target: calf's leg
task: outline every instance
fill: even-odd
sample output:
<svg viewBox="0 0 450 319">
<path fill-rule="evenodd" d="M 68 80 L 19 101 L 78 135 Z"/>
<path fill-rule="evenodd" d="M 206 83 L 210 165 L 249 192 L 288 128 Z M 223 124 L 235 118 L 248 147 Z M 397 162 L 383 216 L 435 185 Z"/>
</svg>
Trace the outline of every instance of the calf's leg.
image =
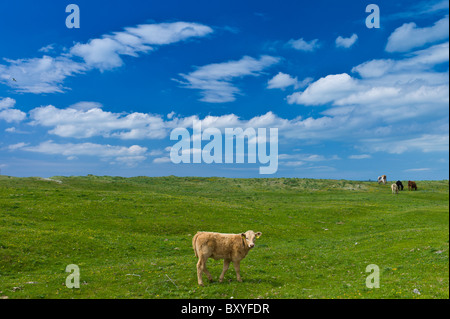
<svg viewBox="0 0 450 319">
<path fill-rule="evenodd" d="M 203 286 L 202 274 L 203 272 L 205 260 L 202 256 L 199 256 L 199 259 L 197 265 L 197 270 L 198 284 L 201 286 Z"/>
<path fill-rule="evenodd" d="M 222 282 L 224 278 L 225 274 L 229 267 L 230 261 L 232 261 L 228 259 L 224 259 L 223 271 L 222 272 L 219 278 L 219 282 Z"/>
<path fill-rule="evenodd" d="M 242 279 L 240 275 L 240 261 L 233 261 L 233 263 L 235 270 L 238 282 L 242 282 Z"/>
<path fill-rule="evenodd" d="M 213 280 L 213 279 L 206 266 L 206 264 L 207 260 L 206 259 L 203 266 L 203 270 L 204 272 L 207 276 L 209 281 L 212 282 Z"/>
</svg>

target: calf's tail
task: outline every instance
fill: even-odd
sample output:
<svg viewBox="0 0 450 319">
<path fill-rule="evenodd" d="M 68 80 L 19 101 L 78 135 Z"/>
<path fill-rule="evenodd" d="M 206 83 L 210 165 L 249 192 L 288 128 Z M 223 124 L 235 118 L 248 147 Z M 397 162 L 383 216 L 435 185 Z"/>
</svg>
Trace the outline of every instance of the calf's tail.
<svg viewBox="0 0 450 319">
<path fill-rule="evenodd" d="M 196 235 L 194 235 L 192 243 L 194 251 L 196 257 L 198 257 L 197 249 L 196 248 L 196 244 L 197 238 L 199 234 L 198 232 Z"/>
</svg>

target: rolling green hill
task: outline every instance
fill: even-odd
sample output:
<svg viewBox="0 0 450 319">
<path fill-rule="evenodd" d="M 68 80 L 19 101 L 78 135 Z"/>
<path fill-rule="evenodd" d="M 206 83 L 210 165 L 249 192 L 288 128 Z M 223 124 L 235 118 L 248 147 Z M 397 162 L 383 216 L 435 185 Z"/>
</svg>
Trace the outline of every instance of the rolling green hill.
<svg viewBox="0 0 450 319">
<path fill-rule="evenodd" d="M 418 181 L 418 191 L 403 191 L 396 195 L 392 194 L 389 185 L 379 185 L 374 182 L 282 178 L 272 179 L 249 179 L 174 177 L 140 177 L 128 178 L 89 176 L 84 177 L 20 178 L 0 176 L 0 298 L 277 298 L 449 298 L 449 181 Z M 233 267 L 228 270 L 223 283 L 217 281 L 222 268 L 222 261 L 208 260 L 208 267 L 215 280 L 210 284 L 204 276 L 205 287 L 197 286 L 196 263 L 191 241 L 196 231 L 212 231 L 228 233 L 239 233 L 250 229 L 264 233 L 241 264 L 242 283 L 237 282 Z M 77 264 L 80 270 L 80 289 L 70 289 L 65 286 L 68 264 Z M 366 288 L 366 266 L 376 264 L 380 270 L 380 288 Z"/>
</svg>

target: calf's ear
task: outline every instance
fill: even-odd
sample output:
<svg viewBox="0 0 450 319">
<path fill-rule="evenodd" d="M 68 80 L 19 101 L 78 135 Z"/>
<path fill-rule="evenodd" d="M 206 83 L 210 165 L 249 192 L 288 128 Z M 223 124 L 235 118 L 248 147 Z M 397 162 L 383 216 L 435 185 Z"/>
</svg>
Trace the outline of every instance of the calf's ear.
<svg viewBox="0 0 450 319">
<path fill-rule="evenodd" d="M 241 237 L 245 239 L 246 239 L 246 237 L 245 233 L 241 233 Z"/>
<path fill-rule="evenodd" d="M 256 235 L 256 238 L 258 238 L 263 234 L 260 232 L 258 232 L 254 235 Z"/>
</svg>

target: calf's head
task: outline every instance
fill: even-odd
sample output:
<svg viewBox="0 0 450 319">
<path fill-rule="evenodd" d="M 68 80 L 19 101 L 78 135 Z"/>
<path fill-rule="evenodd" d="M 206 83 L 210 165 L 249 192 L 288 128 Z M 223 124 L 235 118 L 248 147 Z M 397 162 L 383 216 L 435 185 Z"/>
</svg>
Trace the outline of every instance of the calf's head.
<svg viewBox="0 0 450 319">
<path fill-rule="evenodd" d="M 248 231 L 244 233 L 241 233 L 241 235 L 244 241 L 245 245 L 247 245 L 247 247 L 251 249 L 252 248 L 255 246 L 255 239 L 260 237 L 263 234 L 260 232 L 256 232 L 256 233 L 251 230 Z"/>
</svg>

